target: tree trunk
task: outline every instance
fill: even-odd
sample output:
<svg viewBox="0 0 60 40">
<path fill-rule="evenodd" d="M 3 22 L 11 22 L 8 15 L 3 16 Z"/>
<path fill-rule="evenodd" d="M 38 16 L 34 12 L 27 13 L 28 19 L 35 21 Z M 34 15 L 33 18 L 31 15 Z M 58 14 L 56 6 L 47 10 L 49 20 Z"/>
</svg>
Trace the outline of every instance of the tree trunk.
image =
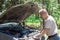
<svg viewBox="0 0 60 40">
<path fill-rule="evenodd" d="M 60 0 L 58 0 L 58 4 L 60 4 Z"/>
<path fill-rule="evenodd" d="M 0 0 L 0 12 L 2 12 L 2 8 L 3 0 Z"/>
<path fill-rule="evenodd" d="M 45 0 L 42 0 L 42 4 L 45 5 Z"/>
</svg>

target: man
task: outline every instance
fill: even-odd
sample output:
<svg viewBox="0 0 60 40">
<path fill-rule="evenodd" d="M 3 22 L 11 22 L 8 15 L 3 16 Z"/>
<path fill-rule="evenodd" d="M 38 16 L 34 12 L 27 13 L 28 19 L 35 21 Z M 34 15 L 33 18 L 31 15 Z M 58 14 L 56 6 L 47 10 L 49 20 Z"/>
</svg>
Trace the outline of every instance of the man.
<svg viewBox="0 0 60 40">
<path fill-rule="evenodd" d="M 53 17 L 50 15 L 48 13 L 45 9 L 41 9 L 40 11 L 39 9 L 39 13 L 44 20 L 44 27 L 42 31 L 38 34 L 32 37 L 35 39 L 39 39 L 38 38 L 43 36 L 45 33 L 48 37 L 48 39 L 46 40 L 60 40 L 60 38 L 57 33 L 57 25 Z"/>
</svg>

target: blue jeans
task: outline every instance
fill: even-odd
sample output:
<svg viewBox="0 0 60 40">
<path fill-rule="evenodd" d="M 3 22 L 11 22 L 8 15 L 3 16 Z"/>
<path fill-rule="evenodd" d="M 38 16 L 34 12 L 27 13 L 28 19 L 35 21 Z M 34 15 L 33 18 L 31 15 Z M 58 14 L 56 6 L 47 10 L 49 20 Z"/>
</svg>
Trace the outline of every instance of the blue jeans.
<svg viewBox="0 0 60 40">
<path fill-rule="evenodd" d="M 54 37 L 47 39 L 50 40 L 60 40 L 60 37 L 57 35 L 54 36 Z"/>
</svg>

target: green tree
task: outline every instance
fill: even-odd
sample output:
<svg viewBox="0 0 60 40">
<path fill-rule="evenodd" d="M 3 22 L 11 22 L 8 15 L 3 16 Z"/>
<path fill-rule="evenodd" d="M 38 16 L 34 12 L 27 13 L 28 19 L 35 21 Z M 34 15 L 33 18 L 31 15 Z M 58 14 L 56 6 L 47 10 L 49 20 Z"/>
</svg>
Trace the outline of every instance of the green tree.
<svg viewBox="0 0 60 40">
<path fill-rule="evenodd" d="M 58 0 L 58 4 L 60 4 L 60 0 Z"/>
<path fill-rule="evenodd" d="M 2 12 L 2 5 L 4 1 L 5 0 L 0 0 L 0 12 Z"/>
</svg>

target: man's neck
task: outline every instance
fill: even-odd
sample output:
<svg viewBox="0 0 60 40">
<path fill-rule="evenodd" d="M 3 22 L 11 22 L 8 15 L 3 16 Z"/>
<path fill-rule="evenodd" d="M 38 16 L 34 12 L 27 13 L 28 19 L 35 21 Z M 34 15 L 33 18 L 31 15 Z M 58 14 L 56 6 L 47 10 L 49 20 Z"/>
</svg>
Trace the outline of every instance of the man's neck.
<svg viewBox="0 0 60 40">
<path fill-rule="evenodd" d="M 49 15 L 47 15 L 44 20 L 48 18 Z"/>
</svg>

